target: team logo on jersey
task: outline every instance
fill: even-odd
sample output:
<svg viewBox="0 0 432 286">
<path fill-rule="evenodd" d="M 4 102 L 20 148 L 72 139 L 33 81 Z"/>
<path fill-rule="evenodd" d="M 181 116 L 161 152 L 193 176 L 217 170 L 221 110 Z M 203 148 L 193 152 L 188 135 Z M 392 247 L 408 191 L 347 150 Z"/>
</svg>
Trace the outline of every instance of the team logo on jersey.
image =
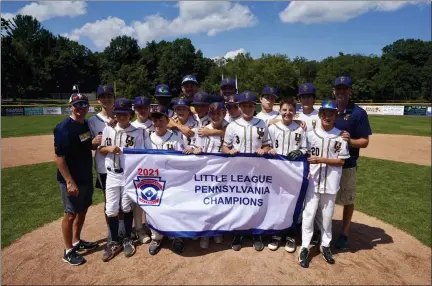
<svg viewBox="0 0 432 286">
<path fill-rule="evenodd" d="M 259 137 L 257 138 L 260 139 L 264 136 L 264 128 L 257 128 L 257 133 Z"/>
<path fill-rule="evenodd" d="M 167 150 L 174 150 L 174 145 L 172 143 L 168 143 L 167 146 Z"/>
<path fill-rule="evenodd" d="M 340 152 L 341 148 L 341 144 L 342 146 L 341 142 L 336 141 L 334 146 L 335 152 Z"/>
<path fill-rule="evenodd" d="M 162 181 L 160 177 L 152 177 L 138 176 L 134 181 L 135 189 L 136 187 L 137 203 L 140 206 L 160 206 L 162 199 L 165 187 L 166 181 Z"/>
<path fill-rule="evenodd" d="M 126 143 L 126 147 L 130 147 L 134 146 L 134 137 L 127 135 L 125 142 Z"/>
<path fill-rule="evenodd" d="M 344 116 L 344 120 L 348 120 L 348 119 L 350 115 L 351 114 L 347 114 Z"/>
<path fill-rule="evenodd" d="M 300 143 L 301 139 L 301 137 L 302 135 L 298 133 L 295 133 L 295 138 L 294 138 L 296 142 L 297 147 Z"/>
</svg>

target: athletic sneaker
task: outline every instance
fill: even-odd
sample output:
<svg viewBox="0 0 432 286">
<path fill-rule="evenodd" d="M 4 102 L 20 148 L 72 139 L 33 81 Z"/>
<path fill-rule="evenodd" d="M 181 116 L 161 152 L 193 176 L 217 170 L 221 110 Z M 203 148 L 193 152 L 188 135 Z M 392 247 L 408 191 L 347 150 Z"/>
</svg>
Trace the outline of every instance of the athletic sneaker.
<svg viewBox="0 0 432 286">
<path fill-rule="evenodd" d="M 319 245 L 320 243 L 321 236 L 321 232 L 319 231 L 315 231 L 313 234 L 312 239 L 311 241 L 313 245 Z"/>
<path fill-rule="evenodd" d="M 281 238 L 280 236 L 272 236 L 270 243 L 268 244 L 268 248 L 273 251 L 277 250 L 278 249 L 280 244 Z"/>
<path fill-rule="evenodd" d="M 348 250 L 348 237 L 342 234 L 340 234 L 339 238 L 335 246 L 336 246 L 337 249 L 342 250 Z"/>
<path fill-rule="evenodd" d="M 151 239 L 147 233 L 142 229 L 138 229 L 140 230 L 136 231 L 136 235 L 138 242 L 142 244 L 146 244 L 150 242 L 151 240 Z"/>
<path fill-rule="evenodd" d="M 253 245 L 256 251 L 262 251 L 264 248 L 265 247 L 263 242 L 262 241 L 261 236 L 258 236 L 254 235 L 253 238 Z"/>
<path fill-rule="evenodd" d="M 122 250 L 122 246 L 119 242 L 111 241 L 109 243 L 108 242 L 104 251 L 102 260 L 105 262 L 109 261 L 110 260 L 118 254 Z"/>
<path fill-rule="evenodd" d="M 231 248 L 236 251 L 238 251 L 242 248 L 243 240 L 243 236 L 237 236 L 239 235 L 235 236 L 231 245 Z"/>
<path fill-rule="evenodd" d="M 66 250 L 64 250 L 64 254 L 63 261 L 73 266 L 77 266 L 83 264 L 85 261 L 84 257 L 77 253 L 75 249 L 73 249 L 67 253 L 66 254 Z"/>
<path fill-rule="evenodd" d="M 323 255 L 323 258 L 330 264 L 334 264 L 335 262 L 335 261 L 332 254 L 330 247 L 327 247 L 321 246 L 320 250 Z"/>
<path fill-rule="evenodd" d="M 124 254 L 126 257 L 130 257 L 134 255 L 136 251 L 136 249 L 131 238 L 125 238 L 123 241 L 123 250 Z"/>
<path fill-rule="evenodd" d="M 177 254 L 181 254 L 184 250 L 184 242 L 182 238 L 174 238 L 172 244 L 173 249 Z"/>
<path fill-rule="evenodd" d="M 99 246 L 97 242 L 89 242 L 84 240 L 80 240 L 78 244 L 78 245 L 75 246 L 76 251 L 80 251 L 91 250 L 97 248 Z"/>
<path fill-rule="evenodd" d="M 223 236 L 216 236 L 214 237 L 214 241 L 216 244 L 220 244 L 223 243 Z"/>
<path fill-rule="evenodd" d="M 301 267 L 306 268 L 310 267 L 309 266 L 309 252 L 308 248 L 302 247 L 300 251 L 300 252 L 299 256 L 298 261 Z"/>
<path fill-rule="evenodd" d="M 295 238 L 289 237 L 287 235 L 286 239 L 285 250 L 289 253 L 294 253 L 296 249 L 296 245 Z"/>
<path fill-rule="evenodd" d="M 161 240 L 152 240 L 150 244 L 149 245 L 149 254 L 151 255 L 155 255 L 160 251 L 161 247 Z"/>
<path fill-rule="evenodd" d="M 201 237 L 200 240 L 200 247 L 203 249 L 207 249 L 209 246 L 209 242 L 210 238 L 208 237 Z"/>
</svg>

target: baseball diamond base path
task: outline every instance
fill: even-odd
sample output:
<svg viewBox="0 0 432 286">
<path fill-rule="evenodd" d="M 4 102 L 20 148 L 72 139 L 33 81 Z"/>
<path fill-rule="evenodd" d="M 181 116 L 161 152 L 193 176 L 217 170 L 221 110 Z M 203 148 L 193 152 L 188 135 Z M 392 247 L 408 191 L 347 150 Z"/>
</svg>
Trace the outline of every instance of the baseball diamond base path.
<svg viewBox="0 0 432 286">
<path fill-rule="evenodd" d="M 421 136 L 398 135 L 378 134 L 373 134 L 370 138 L 370 144 L 366 149 L 362 149 L 360 155 L 362 156 L 383 159 L 429 166 L 431 165 L 431 137 Z M 54 161 L 54 140 L 52 135 L 43 135 L 39 136 L 2 138 L 2 168 L 24 165 L 29 165 L 38 163 Z"/>
<path fill-rule="evenodd" d="M 169 284 L 173 285 L 194 284 L 232 284 L 259 284 L 263 285 L 280 284 L 355 284 L 359 285 L 382 284 L 393 285 L 400 284 L 431 285 L 431 249 L 404 232 L 390 225 L 361 213 L 355 211 L 351 231 L 350 252 L 335 253 L 336 264 L 330 265 L 325 262 L 321 255 L 317 254 L 316 247 L 312 248 L 311 253 L 313 257 L 309 269 L 302 269 L 297 262 L 297 254 L 289 254 L 282 248 L 274 252 L 267 249 L 256 253 L 249 240 L 242 250 L 237 252 L 230 249 L 231 237 L 225 237 L 224 243 L 220 245 L 211 244 L 208 250 L 200 250 L 198 241 L 188 240 L 184 254 L 180 256 L 171 252 L 169 240 L 165 240 L 162 250 L 155 256 L 149 256 L 148 245 L 138 246 L 136 254 L 128 259 L 121 253 L 107 264 L 101 261 L 104 241 L 96 251 L 84 255 L 87 261 L 84 265 L 74 267 L 62 262 L 63 245 L 61 235 L 61 220 L 54 221 L 22 237 L 12 245 L 2 251 L 2 284 L 54 284 L 58 285 L 95 284 L 119 284 L 123 285 L 140 284 Z M 103 204 L 89 208 L 86 224 L 83 230 L 83 238 L 91 241 L 102 240 L 106 234 L 105 220 L 103 214 Z M 335 212 L 333 233 L 334 237 L 340 230 L 342 209 L 338 205 Z"/>
</svg>

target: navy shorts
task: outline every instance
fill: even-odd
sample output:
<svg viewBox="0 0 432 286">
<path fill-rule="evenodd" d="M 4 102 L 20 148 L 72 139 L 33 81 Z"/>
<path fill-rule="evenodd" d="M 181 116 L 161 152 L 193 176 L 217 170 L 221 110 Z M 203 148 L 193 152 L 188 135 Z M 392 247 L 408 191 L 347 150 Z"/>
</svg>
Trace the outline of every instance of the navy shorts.
<svg viewBox="0 0 432 286">
<path fill-rule="evenodd" d="M 64 212 L 67 213 L 74 214 L 82 212 L 87 210 L 92 204 L 92 200 L 94 189 L 93 184 L 78 185 L 79 192 L 79 196 L 69 196 L 67 192 L 67 185 L 58 181 L 61 192 L 62 199 L 64 207 Z"/>
<path fill-rule="evenodd" d="M 106 184 L 107 174 L 98 173 L 96 177 L 95 189 L 96 188 L 101 189 L 103 191 L 107 190 L 106 189 Z"/>
</svg>

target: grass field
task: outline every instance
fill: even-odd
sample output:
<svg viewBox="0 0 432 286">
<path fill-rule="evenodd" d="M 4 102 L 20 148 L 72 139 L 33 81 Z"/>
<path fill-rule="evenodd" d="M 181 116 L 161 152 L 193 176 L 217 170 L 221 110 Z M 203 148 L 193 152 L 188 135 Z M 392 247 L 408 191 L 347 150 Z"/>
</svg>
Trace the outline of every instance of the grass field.
<svg viewBox="0 0 432 286">
<path fill-rule="evenodd" d="M 367 214 L 378 218 L 408 232 L 426 245 L 431 246 L 431 194 L 430 189 L 431 167 L 427 167 L 390 161 L 365 158 L 361 158 L 359 164 L 356 209 Z M 54 163 L 45 163 L 34 165 L 2 169 L 2 237 L 1 244 L 2 248 L 9 245 L 21 236 L 51 221 L 61 217 L 63 212 L 59 189 L 55 178 L 56 168 Z M 103 201 L 102 194 L 99 190 L 95 190 L 94 202 L 99 203 Z M 59 240 L 61 235 L 59 228 Z"/>
<path fill-rule="evenodd" d="M 59 188 L 56 179 L 56 167 L 55 163 L 43 163 L 33 165 L 2 169 L 1 184 L 2 182 L 1 205 L 1 248 L 9 245 L 24 234 L 33 230 L 62 216 L 63 214 L 63 206 Z M 93 200 L 94 204 L 103 202 L 103 196 L 101 190 L 95 189 Z M 61 233 L 59 227 L 59 239 L 61 239 Z"/>
<path fill-rule="evenodd" d="M 388 134 L 400 134 L 422 136 L 431 136 L 431 117 L 421 116 L 389 116 L 369 115 L 369 119 L 371 126 L 373 134 L 379 133 Z"/>
<path fill-rule="evenodd" d="M 36 135 L 52 134 L 54 126 L 68 116 L 64 115 L 54 115 L 46 116 L 43 115 L 39 116 L 27 116 L 5 117 L 1 117 L 2 127 L 1 134 L 3 138 Z M 431 136 L 431 117 L 421 116 L 413 116 L 409 117 L 405 116 L 378 116 L 369 116 L 369 118 L 373 134 L 381 133 L 388 134 L 401 134 L 423 136 Z M 86 117 L 92 116 L 91 114 Z"/>
</svg>

